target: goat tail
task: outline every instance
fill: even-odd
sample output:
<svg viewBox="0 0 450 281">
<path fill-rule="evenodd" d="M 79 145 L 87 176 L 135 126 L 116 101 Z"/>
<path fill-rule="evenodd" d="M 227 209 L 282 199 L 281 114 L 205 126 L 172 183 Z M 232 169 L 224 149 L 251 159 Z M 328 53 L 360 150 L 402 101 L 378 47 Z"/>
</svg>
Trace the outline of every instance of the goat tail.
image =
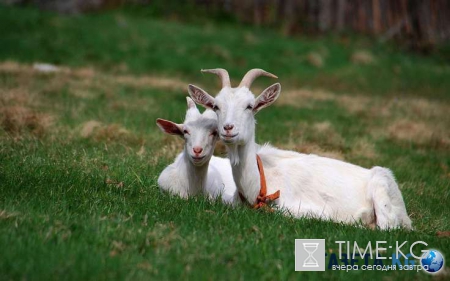
<svg viewBox="0 0 450 281">
<path fill-rule="evenodd" d="M 373 203 L 376 220 L 376 225 L 381 229 L 386 229 L 403 227 L 407 229 L 412 229 L 411 220 L 407 214 L 405 204 L 402 195 L 392 172 L 388 169 L 381 167 L 373 167 L 371 170 L 371 177 L 368 183 L 368 191 Z"/>
</svg>

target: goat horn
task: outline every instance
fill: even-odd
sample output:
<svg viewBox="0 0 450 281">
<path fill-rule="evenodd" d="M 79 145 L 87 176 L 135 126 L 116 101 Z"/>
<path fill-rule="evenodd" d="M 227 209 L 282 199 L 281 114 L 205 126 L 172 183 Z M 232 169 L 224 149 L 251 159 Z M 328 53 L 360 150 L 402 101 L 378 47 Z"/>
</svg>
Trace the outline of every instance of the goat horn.
<svg viewBox="0 0 450 281">
<path fill-rule="evenodd" d="M 222 84 L 222 88 L 228 87 L 232 87 L 231 86 L 229 75 L 228 73 L 225 69 L 219 68 L 215 69 L 202 69 L 201 72 L 208 73 L 212 73 L 218 75 L 221 80 Z"/>
<path fill-rule="evenodd" d="M 251 85 L 256 78 L 260 76 L 265 76 L 273 78 L 279 78 L 273 74 L 272 74 L 261 69 L 251 69 L 246 73 L 241 82 L 239 85 L 239 87 L 245 87 L 250 88 Z"/>
</svg>

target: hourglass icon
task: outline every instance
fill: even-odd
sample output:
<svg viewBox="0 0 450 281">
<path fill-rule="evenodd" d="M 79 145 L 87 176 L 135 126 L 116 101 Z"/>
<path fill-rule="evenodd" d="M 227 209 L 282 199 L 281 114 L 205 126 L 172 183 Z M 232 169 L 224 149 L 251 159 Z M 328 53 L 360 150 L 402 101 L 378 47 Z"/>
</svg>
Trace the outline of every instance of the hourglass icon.
<svg viewBox="0 0 450 281">
<path fill-rule="evenodd" d="M 319 267 L 318 261 L 313 257 L 314 252 L 317 251 L 319 243 L 302 243 L 303 245 L 303 247 L 308 254 L 308 256 L 305 260 L 303 264 L 303 267 Z"/>
</svg>

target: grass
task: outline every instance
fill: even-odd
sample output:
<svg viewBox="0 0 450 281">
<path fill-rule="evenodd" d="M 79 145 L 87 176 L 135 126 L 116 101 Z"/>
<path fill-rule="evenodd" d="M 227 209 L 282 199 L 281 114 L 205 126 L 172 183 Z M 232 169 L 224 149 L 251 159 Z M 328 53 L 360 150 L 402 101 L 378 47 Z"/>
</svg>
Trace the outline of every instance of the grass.
<svg viewBox="0 0 450 281">
<path fill-rule="evenodd" d="M 247 69 L 257 67 L 268 69 L 279 76 L 289 85 L 311 88 L 319 87 L 336 92 L 344 92 L 386 95 L 411 95 L 441 98 L 448 94 L 450 69 L 447 62 L 439 57 L 424 57 L 398 52 L 391 46 L 380 46 L 367 39 L 350 37 L 341 38 L 327 37 L 313 39 L 301 36 L 295 40 L 281 36 L 277 32 L 263 29 L 253 29 L 234 25 L 202 24 L 192 24 L 164 21 L 147 16 L 145 12 L 112 12 L 95 15 L 82 15 L 74 17 L 63 17 L 28 9 L 22 10 L 0 7 L 2 43 L 0 47 L 0 59 L 27 62 L 41 61 L 78 67 L 93 64 L 102 71 L 117 72 L 126 70 L 135 74 L 160 74 L 181 76 L 196 81 L 200 79 L 199 69 L 221 66 L 229 70 L 233 77 L 241 77 Z M 374 57 L 373 64 L 352 64 L 350 61 L 354 53 L 361 50 L 369 51 Z M 307 58 L 312 54 L 318 54 L 323 61 L 323 67 L 317 67 L 315 62 Z"/>
<path fill-rule="evenodd" d="M 450 125 L 448 87 L 449 65 L 435 58 L 399 53 L 387 46 L 374 48 L 364 39 L 350 39 L 347 43 L 335 38 L 285 38 L 271 31 L 216 25 L 201 26 L 146 18 L 120 11 L 102 14 L 66 18 L 29 9 L 13 9 L 0 6 L 0 30 L 2 37 L 0 48 L 0 249 L 0 277 L 5 280 L 92 279 L 188 279 L 250 279 L 386 279 L 405 280 L 430 278 L 425 273 L 411 271 L 374 271 L 306 273 L 294 271 L 294 238 L 325 238 L 327 254 L 338 251 L 336 240 L 357 241 L 361 246 L 370 241 L 408 241 L 407 246 L 420 239 L 448 256 L 450 246 L 450 238 L 437 236 L 436 231 L 449 231 Z M 244 207 L 234 209 L 201 197 L 184 200 L 160 192 L 155 181 L 162 169 L 169 164 L 182 148 L 181 140 L 163 134 L 154 126 L 157 116 L 181 122 L 185 111 L 186 84 L 194 83 L 212 90 L 217 78 L 199 75 L 198 69 L 218 66 L 229 68 L 233 78 L 238 79 L 249 67 L 262 67 L 278 75 L 283 86 L 282 96 L 276 104 L 258 114 L 257 139 L 259 143 L 270 142 L 284 148 L 338 158 L 367 167 L 377 165 L 390 167 L 396 175 L 415 228 L 413 232 L 372 230 L 351 226 L 308 219 L 295 219 L 275 213 L 258 212 Z M 353 52 L 361 49 L 370 50 L 377 63 L 368 65 L 352 64 L 350 58 Z M 33 70 L 31 64 L 36 61 L 55 63 L 63 67 L 59 73 L 46 74 Z M 308 52 L 321 52 L 326 64 L 318 68 L 306 60 Z M 255 93 L 272 82 L 262 78 L 255 86 Z"/>
</svg>

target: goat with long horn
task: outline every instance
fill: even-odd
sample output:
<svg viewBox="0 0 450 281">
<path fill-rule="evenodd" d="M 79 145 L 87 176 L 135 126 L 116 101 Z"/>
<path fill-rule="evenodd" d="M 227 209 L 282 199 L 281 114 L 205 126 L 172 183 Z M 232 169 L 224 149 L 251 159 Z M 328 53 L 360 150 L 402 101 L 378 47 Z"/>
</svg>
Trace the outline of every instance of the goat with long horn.
<svg viewBox="0 0 450 281">
<path fill-rule="evenodd" d="M 202 69 L 201 72 L 208 73 L 212 73 L 218 75 L 221 80 L 222 84 L 222 88 L 230 88 L 231 86 L 230 80 L 228 72 L 225 69 L 219 68 L 215 69 Z"/>
<path fill-rule="evenodd" d="M 252 69 L 245 75 L 238 88 L 223 88 L 215 98 L 203 90 L 193 85 L 189 85 L 189 93 L 194 101 L 214 111 L 218 118 L 218 130 L 220 137 L 225 144 L 232 167 L 233 177 L 242 198 L 255 207 L 264 206 L 269 199 L 282 210 L 299 217 L 313 217 L 348 223 L 362 223 L 370 227 L 377 227 L 384 229 L 403 227 L 411 230 L 411 220 L 408 216 L 401 192 L 391 171 L 387 168 L 375 167 L 368 169 L 337 160 L 319 156 L 302 154 L 297 152 L 278 149 L 269 145 L 260 146 L 255 141 L 255 114 L 274 103 L 281 91 L 281 85 L 277 83 L 267 88 L 256 99 L 249 88 L 256 77 L 265 76 L 276 78 L 276 76 L 260 69 Z"/>
<path fill-rule="evenodd" d="M 278 78 L 276 75 L 272 74 L 261 69 L 251 69 L 246 73 L 241 82 L 239 85 L 239 88 L 242 87 L 250 88 L 251 85 L 256 78 L 260 76 L 265 76 L 273 78 Z"/>
</svg>

